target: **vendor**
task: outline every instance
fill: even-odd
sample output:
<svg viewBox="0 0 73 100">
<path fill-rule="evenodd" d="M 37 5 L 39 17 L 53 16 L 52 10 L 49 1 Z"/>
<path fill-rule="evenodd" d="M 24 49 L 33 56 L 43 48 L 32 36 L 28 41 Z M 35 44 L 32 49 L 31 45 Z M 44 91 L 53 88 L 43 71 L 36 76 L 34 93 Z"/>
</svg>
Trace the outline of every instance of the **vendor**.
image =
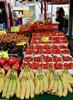
<svg viewBox="0 0 73 100">
<path fill-rule="evenodd" d="M 56 21 L 60 23 L 59 26 L 59 31 L 63 31 L 64 23 L 64 19 L 65 13 L 63 8 L 61 7 L 56 13 Z"/>
</svg>

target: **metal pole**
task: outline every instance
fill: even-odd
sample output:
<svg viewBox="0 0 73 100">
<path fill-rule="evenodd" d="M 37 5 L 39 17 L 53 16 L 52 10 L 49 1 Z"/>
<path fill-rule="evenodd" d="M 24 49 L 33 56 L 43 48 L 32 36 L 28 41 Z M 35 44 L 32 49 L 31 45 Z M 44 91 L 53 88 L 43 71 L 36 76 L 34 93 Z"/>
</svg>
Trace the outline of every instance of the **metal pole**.
<svg viewBox="0 0 73 100">
<path fill-rule="evenodd" d="M 47 2 L 48 1 L 44 0 L 44 20 L 48 19 L 47 18 L 47 14 L 46 16 L 47 12 Z"/>
</svg>

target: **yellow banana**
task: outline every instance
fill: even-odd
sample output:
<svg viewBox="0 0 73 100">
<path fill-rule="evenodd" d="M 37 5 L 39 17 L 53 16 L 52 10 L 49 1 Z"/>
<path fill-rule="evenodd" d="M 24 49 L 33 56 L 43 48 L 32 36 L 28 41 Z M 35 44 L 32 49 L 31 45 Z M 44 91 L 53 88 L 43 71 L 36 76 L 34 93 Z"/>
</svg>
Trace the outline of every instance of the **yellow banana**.
<svg viewBox="0 0 73 100">
<path fill-rule="evenodd" d="M 26 93 L 25 98 L 28 99 L 29 99 L 30 95 L 30 85 L 28 79 L 26 81 Z"/>
<path fill-rule="evenodd" d="M 51 78 L 49 86 L 49 89 L 47 90 L 51 91 L 53 89 L 54 83 L 54 78 L 55 77 Z"/>
<path fill-rule="evenodd" d="M 44 76 L 45 75 L 45 71 L 41 69 L 39 69 L 38 71 L 37 69 L 36 76 L 37 77 L 39 75 L 43 75 Z"/>
<path fill-rule="evenodd" d="M 7 91 L 7 90 L 9 86 L 10 79 L 8 77 L 6 80 L 3 88 L 2 97 L 6 97 Z"/>
<path fill-rule="evenodd" d="M 25 98 L 26 90 L 26 78 L 22 77 L 20 85 L 21 89 L 20 87 L 20 99 L 24 99 Z"/>
<path fill-rule="evenodd" d="M 61 77 L 63 88 L 63 96 L 67 96 L 68 92 L 67 86 L 65 78 Z"/>
<path fill-rule="evenodd" d="M 66 81 L 67 88 L 69 92 L 71 92 L 72 93 L 73 92 L 71 85 L 68 82 L 68 81 Z M 66 79 L 67 80 L 67 79 Z"/>
<path fill-rule="evenodd" d="M 44 82 L 41 76 L 39 77 L 40 85 L 40 91 L 38 92 L 43 93 L 44 89 Z"/>
<path fill-rule="evenodd" d="M 47 92 L 48 90 L 49 85 L 48 84 L 48 79 L 45 75 L 43 78 L 44 84 L 44 92 Z"/>
<path fill-rule="evenodd" d="M 5 83 L 4 77 L 0 77 L 0 93 L 2 92 L 4 85 L 4 81 Z"/>
<path fill-rule="evenodd" d="M 17 78 L 13 77 L 13 81 L 12 85 L 11 94 L 10 93 L 11 97 L 15 94 L 16 88 L 16 79 Z"/>
<path fill-rule="evenodd" d="M 3 68 L 0 68 L 0 72 L 2 72 L 5 76 L 5 72 Z"/>
<path fill-rule="evenodd" d="M 11 72 L 11 69 L 9 69 L 7 73 L 5 78 L 7 79 L 9 76 Z"/>
<path fill-rule="evenodd" d="M 33 98 L 35 94 L 35 86 L 34 81 L 30 78 L 29 78 L 30 90 L 30 94 L 31 98 Z"/>
<path fill-rule="evenodd" d="M 11 95 L 11 91 L 13 82 L 13 80 L 14 79 L 10 78 L 9 85 L 7 91 L 6 98 L 9 99 Z"/>
<path fill-rule="evenodd" d="M 35 93 L 36 95 L 39 94 L 40 88 L 40 83 L 39 78 L 36 78 L 35 85 Z"/>
<path fill-rule="evenodd" d="M 24 69 L 22 69 L 19 75 L 19 77 L 20 81 L 23 76 L 24 74 Z"/>
<path fill-rule="evenodd" d="M 57 95 L 61 97 L 63 94 L 63 87 L 62 82 L 60 78 L 58 78 L 58 88 Z"/>
<path fill-rule="evenodd" d="M 21 80 L 17 79 L 16 84 L 16 90 L 15 94 L 16 92 L 16 97 L 20 98 L 18 97 L 20 97 L 20 81 Z"/>
<path fill-rule="evenodd" d="M 30 71 L 30 74 L 32 79 L 34 80 L 34 73 L 31 69 Z"/>
<path fill-rule="evenodd" d="M 52 93 L 56 93 L 57 91 L 58 86 L 58 82 L 56 78 L 54 80 L 54 84 L 52 89 Z"/>
</svg>

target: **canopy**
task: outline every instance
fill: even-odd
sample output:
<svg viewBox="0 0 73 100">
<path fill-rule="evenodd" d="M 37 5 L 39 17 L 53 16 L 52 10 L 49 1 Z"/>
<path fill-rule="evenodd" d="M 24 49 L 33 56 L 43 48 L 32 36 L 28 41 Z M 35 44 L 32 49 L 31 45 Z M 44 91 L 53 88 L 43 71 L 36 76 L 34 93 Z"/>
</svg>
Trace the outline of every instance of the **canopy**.
<svg viewBox="0 0 73 100">
<path fill-rule="evenodd" d="M 70 0 L 43 0 L 46 1 L 51 4 L 69 4 L 70 2 Z"/>
</svg>

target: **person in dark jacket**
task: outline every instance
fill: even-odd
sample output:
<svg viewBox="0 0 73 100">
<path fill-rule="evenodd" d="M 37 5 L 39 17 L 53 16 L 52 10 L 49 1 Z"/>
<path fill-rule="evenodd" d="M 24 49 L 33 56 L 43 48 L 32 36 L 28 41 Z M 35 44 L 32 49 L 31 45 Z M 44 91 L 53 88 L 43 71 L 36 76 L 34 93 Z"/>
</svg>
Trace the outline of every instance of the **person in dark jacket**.
<svg viewBox="0 0 73 100">
<path fill-rule="evenodd" d="M 64 23 L 64 19 L 65 13 L 63 8 L 61 7 L 56 13 L 56 21 L 60 23 L 59 26 L 59 31 L 63 31 Z"/>
</svg>

